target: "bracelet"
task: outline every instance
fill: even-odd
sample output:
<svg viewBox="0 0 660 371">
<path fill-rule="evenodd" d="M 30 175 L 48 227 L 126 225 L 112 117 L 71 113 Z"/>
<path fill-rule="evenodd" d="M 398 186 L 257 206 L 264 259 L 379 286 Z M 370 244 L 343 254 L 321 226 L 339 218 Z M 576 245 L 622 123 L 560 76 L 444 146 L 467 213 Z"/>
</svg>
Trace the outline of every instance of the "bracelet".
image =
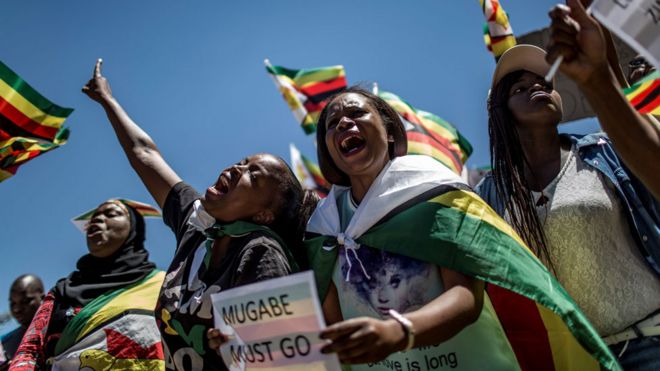
<svg viewBox="0 0 660 371">
<path fill-rule="evenodd" d="M 390 317 L 399 323 L 402 327 L 407 338 L 407 345 L 403 351 L 407 351 L 413 348 L 414 344 L 415 337 L 415 333 L 412 322 L 396 311 L 390 308 L 388 314 L 389 313 Z"/>
</svg>

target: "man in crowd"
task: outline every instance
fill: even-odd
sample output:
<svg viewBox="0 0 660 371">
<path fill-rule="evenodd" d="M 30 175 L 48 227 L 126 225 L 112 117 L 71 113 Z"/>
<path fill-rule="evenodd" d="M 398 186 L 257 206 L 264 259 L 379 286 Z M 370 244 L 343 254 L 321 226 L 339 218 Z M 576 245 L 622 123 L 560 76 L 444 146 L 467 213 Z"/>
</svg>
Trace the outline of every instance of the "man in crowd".
<svg viewBox="0 0 660 371">
<path fill-rule="evenodd" d="M 44 287 L 40 278 L 35 275 L 29 274 L 25 274 L 18 277 L 11 286 L 10 291 L 10 310 L 12 315 L 21 326 L 4 335 L 0 339 L 0 370 L 4 370 L 8 368 L 10 362 L 35 314 L 41 303 L 44 293 Z"/>
</svg>

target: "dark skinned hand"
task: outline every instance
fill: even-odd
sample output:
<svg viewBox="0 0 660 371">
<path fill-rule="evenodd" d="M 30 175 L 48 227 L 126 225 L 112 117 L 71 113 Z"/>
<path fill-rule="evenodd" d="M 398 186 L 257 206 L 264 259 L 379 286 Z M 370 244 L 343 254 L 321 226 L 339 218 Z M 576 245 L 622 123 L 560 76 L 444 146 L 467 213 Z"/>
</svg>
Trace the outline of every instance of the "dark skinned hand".
<svg viewBox="0 0 660 371">
<path fill-rule="evenodd" d="M 324 353 L 336 352 L 340 361 L 347 364 L 366 363 L 379 361 L 385 358 L 390 354 L 404 349 L 407 339 L 401 324 L 392 319 L 383 320 L 367 317 L 361 317 L 338 323 L 328 327 L 320 333 L 320 338 L 331 341 L 320 350 Z"/>
<path fill-rule="evenodd" d="M 86 85 L 82 88 L 82 92 L 84 93 L 93 100 L 99 103 L 102 103 L 112 98 L 112 92 L 109 83 L 107 79 L 101 75 L 101 66 L 103 62 L 102 59 L 99 58 L 96 63 L 94 69 L 93 75 Z"/>
<path fill-rule="evenodd" d="M 219 330 L 214 328 L 207 329 L 207 334 L 208 344 L 209 348 L 217 352 L 219 351 L 221 345 L 229 341 L 229 337 L 225 335 Z"/>
<path fill-rule="evenodd" d="M 587 13 L 583 3 L 579 0 L 567 0 L 567 5 L 559 4 L 552 8 L 549 14 L 551 21 L 550 29 L 551 35 L 547 48 L 548 53 L 546 59 L 551 65 L 561 54 L 564 59 L 560 66 L 560 70 L 579 85 L 583 85 L 597 78 L 602 78 L 608 72 L 607 45 L 600 26 L 596 20 Z"/>
</svg>

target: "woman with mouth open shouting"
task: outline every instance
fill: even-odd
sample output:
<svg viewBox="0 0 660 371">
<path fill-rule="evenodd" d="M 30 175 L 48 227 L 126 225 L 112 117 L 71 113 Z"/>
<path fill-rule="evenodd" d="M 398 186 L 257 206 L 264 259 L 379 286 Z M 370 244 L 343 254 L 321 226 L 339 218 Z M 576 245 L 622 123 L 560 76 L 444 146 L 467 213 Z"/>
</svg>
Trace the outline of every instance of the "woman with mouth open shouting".
<svg viewBox="0 0 660 371">
<path fill-rule="evenodd" d="M 144 247 L 145 233 L 144 218 L 132 202 L 125 200 L 108 200 L 94 209 L 85 229 L 88 253 L 78 260 L 75 271 L 65 278 L 61 278 L 45 297 L 24 336 L 9 369 L 18 371 L 54 369 L 63 370 L 77 370 L 87 367 L 106 369 L 121 351 L 124 363 L 136 370 L 164 370 L 164 365 L 161 341 L 153 311 L 164 276 L 149 259 L 149 254 Z M 121 344 L 125 349 L 118 349 L 108 344 Z"/>
<path fill-rule="evenodd" d="M 353 370 L 385 370 L 398 362 L 405 369 L 431 369 L 443 366 L 476 369 L 506 370 L 517 369 L 514 355 L 504 336 L 490 336 L 490 332 L 502 334 L 501 328 L 484 303 L 483 282 L 415 255 L 413 245 L 405 252 L 397 252 L 379 242 L 364 240 L 374 225 L 382 224 L 416 201 L 426 200 L 430 194 L 442 187 L 440 181 L 461 182 L 450 170 L 427 156 L 406 156 L 407 140 L 403 125 L 397 114 L 380 98 L 362 89 L 353 87 L 331 99 L 319 118 L 317 134 L 319 164 L 324 175 L 333 185 L 331 192 L 319 205 L 308 225 L 308 253 L 315 272 L 326 319 L 330 325 L 320 336 L 329 341 L 323 352 L 337 352 L 342 363 L 350 363 Z M 412 237 L 409 231 L 394 227 L 388 231 L 393 241 L 401 242 L 400 238 Z M 452 338 L 450 346 L 440 344 Z"/>
<path fill-rule="evenodd" d="M 619 360 L 625 370 L 660 370 L 660 204 L 651 189 L 660 183 L 657 145 L 660 141 L 660 129 L 637 112 L 622 93 L 612 65 L 607 62 L 608 46 L 599 24 L 588 13 L 579 0 L 568 0 L 568 6 L 559 5 L 550 10 L 551 34 L 547 52 L 532 45 L 518 45 L 508 50 L 500 57 L 493 75 L 488 107 L 492 170 L 475 189 L 502 216 L 510 223 L 573 297 Z M 563 59 L 559 69 L 576 83 L 609 136 L 599 133 L 585 135 L 559 134 L 563 114 L 562 97 L 544 77 L 551 68 L 549 62 L 561 55 Z M 533 321 L 524 319 L 526 302 L 496 289 L 488 289 L 496 309 L 506 308 L 509 315 L 501 319 L 514 348 L 530 369 L 540 369 L 539 361 L 548 358 L 532 346 L 548 340 L 533 337 Z"/>
<path fill-rule="evenodd" d="M 287 275 L 306 266 L 302 241 L 306 221 L 317 200 L 313 192 L 305 192 L 290 169 L 282 159 L 269 154 L 258 154 L 250 156 L 222 171 L 214 184 L 201 196 L 189 185 L 183 182 L 163 158 L 152 139 L 130 118 L 113 96 L 108 82 L 101 74 L 101 60 L 97 60 L 94 76 L 82 90 L 91 98 L 102 105 L 132 166 L 163 211 L 164 222 L 175 232 L 177 248 L 160 293 L 156 314 L 163 339 L 166 368 L 178 370 L 226 370 L 219 354 L 208 347 L 207 334 L 213 326 L 211 294 L 237 286 Z"/>
<path fill-rule="evenodd" d="M 434 369 L 449 367 L 464 370 L 518 370 L 520 366 L 484 289 L 484 282 L 504 287 L 530 298 L 553 310 L 547 314 L 559 323 L 571 323 L 570 327 L 555 326 L 551 332 L 565 344 L 553 354 L 568 365 L 575 359 L 615 368 L 616 362 L 588 322 L 550 273 L 527 248 L 511 228 L 453 172 L 431 157 L 406 155 L 407 140 L 401 118 L 384 100 L 362 89 L 353 87 L 331 98 L 319 117 L 317 136 L 319 165 L 326 179 L 334 185 L 326 198 L 321 201 L 308 223 L 306 237 L 307 253 L 314 271 L 326 321 L 331 325 L 320 334 L 328 342 L 321 351 L 337 353 L 340 360 L 351 365 L 351 370 Z"/>
</svg>

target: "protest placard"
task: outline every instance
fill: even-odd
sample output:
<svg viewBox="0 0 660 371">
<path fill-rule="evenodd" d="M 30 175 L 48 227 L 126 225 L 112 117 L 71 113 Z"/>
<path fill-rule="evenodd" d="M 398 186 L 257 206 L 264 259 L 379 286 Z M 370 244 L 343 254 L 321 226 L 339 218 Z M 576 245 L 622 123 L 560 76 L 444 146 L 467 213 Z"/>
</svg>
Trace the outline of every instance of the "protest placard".
<svg viewBox="0 0 660 371">
<path fill-rule="evenodd" d="M 248 285 L 211 295 L 216 328 L 230 337 L 230 341 L 221 346 L 220 353 L 225 363 L 230 370 L 268 369 L 269 370 L 341 370 L 336 354 L 321 354 L 320 349 L 325 342 L 318 337 L 320 331 L 325 326 L 312 271 L 301 273 Z"/>
<path fill-rule="evenodd" d="M 592 4 L 590 8 L 591 13 L 606 27 L 621 38 L 657 68 L 660 69 L 660 0 L 595 0 Z"/>
</svg>

